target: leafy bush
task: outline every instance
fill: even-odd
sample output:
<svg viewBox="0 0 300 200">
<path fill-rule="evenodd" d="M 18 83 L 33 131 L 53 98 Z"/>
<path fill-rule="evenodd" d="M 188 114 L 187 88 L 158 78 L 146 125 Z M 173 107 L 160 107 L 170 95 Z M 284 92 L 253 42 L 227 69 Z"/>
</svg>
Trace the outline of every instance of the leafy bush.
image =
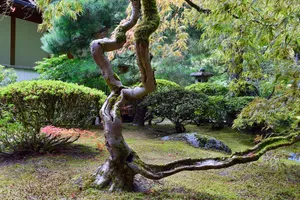
<svg viewBox="0 0 300 200">
<path fill-rule="evenodd" d="M 35 68 L 40 75 L 40 79 L 49 80 L 58 80 L 71 83 L 75 83 L 86 86 L 91 88 L 95 88 L 104 91 L 108 90 L 105 81 L 101 75 L 100 69 L 96 65 L 91 57 L 79 59 L 79 58 L 72 59 L 68 59 L 66 54 L 59 56 L 53 56 L 50 58 L 45 58 L 41 61 L 37 62 L 37 66 Z"/>
<path fill-rule="evenodd" d="M 217 129 L 222 128 L 223 128 L 227 112 L 226 109 L 226 100 L 224 96 L 209 96 L 209 108 L 204 116 L 205 117 L 209 120 L 208 121 L 212 123 L 212 127 Z"/>
<path fill-rule="evenodd" d="M 0 65 L 0 87 L 6 86 L 12 83 L 16 82 L 17 78 L 17 76 L 14 70 L 12 69 L 6 69 L 4 66 Z"/>
<path fill-rule="evenodd" d="M 13 117 L 12 113 L 5 111 L 2 108 L 0 111 L 0 157 L 10 157 L 13 155 L 25 155 L 35 153 L 39 153 L 52 152 L 66 146 L 67 145 L 72 143 L 79 138 L 79 134 L 75 135 L 69 135 L 67 136 L 59 134 L 49 134 L 37 132 L 34 128 L 29 126 L 25 127 L 22 123 L 15 121 L 14 117 Z"/>
<path fill-rule="evenodd" d="M 26 128 L 31 127 L 37 132 L 39 132 L 41 127 L 48 125 L 71 127 L 84 127 L 91 124 L 97 115 L 100 108 L 106 97 L 103 92 L 85 87 L 59 81 L 24 81 L 18 83 L 12 84 L 0 90 L 0 101 L 4 106 L 4 108 L 12 113 L 14 118 Z M 13 108 L 8 107 L 9 104 L 13 104 Z"/>
<path fill-rule="evenodd" d="M 231 126 L 233 122 L 233 120 L 237 118 L 237 116 L 245 106 L 249 104 L 254 98 L 255 97 L 240 97 L 218 96 L 209 96 L 209 107 L 206 112 L 205 115 L 199 116 L 195 119 L 195 121 L 198 125 L 202 122 L 207 122 L 212 123 L 212 127 L 216 129 L 222 128 L 224 125 L 225 121 L 227 125 Z"/>
<path fill-rule="evenodd" d="M 176 89 L 180 89 L 180 85 L 179 85 L 176 83 L 168 80 L 162 79 L 156 79 L 156 84 L 157 84 L 155 92 L 162 92 Z"/>
<path fill-rule="evenodd" d="M 229 85 L 229 89 L 232 94 L 233 92 L 233 96 L 239 97 L 242 96 L 258 96 L 259 94 L 259 92 L 257 88 L 252 84 L 246 81 L 242 80 L 233 80 L 235 81 L 231 81 L 231 83 Z"/>
<path fill-rule="evenodd" d="M 176 132 L 184 132 L 185 129 L 183 124 L 191 120 L 195 119 L 196 115 L 204 115 L 204 114 L 208 107 L 208 98 L 206 95 L 179 89 L 175 89 L 177 90 L 172 90 L 160 92 L 156 92 L 146 97 L 140 105 L 147 107 L 149 112 L 153 115 L 159 117 L 166 118 L 175 124 Z"/>
<path fill-rule="evenodd" d="M 214 83 L 210 83 L 206 82 L 208 83 L 198 83 L 190 85 L 184 88 L 186 89 L 186 90 L 198 92 L 203 93 L 210 96 L 226 95 L 228 91 L 228 89 L 226 87 L 219 84 Z"/>
<path fill-rule="evenodd" d="M 233 127 L 238 129 L 243 130 L 261 133 L 277 133 L 286 132 L 294 129 L 299 128 L 300 118 L 300 93 L 299 89 L 290 89 L 283 94 L 275 96 L 268 100 L 267 99 L 259 98 L 254 99 L 250 104 L 243 109 L 241 113 L 235 121 Z"/>
<path fill-rule="evenodd" d="M 226 111 L 226 123 L 230 126 L 232 126 L 233 122 L 233 120 L 237 118 L 238 115 L 242 110 L 245 107 L 252 101 L 256 98 L 255 97 L 249 96 L 246 96 L 242 97 L 228 97 L 227 96 L 225 105 Z"/>
<path fill-rule="evenodd" d="M 147 112 L 147 108 L 145 105 L 141 104 L 140 104 L 143 100 L 144 99 L 140 99 L 131 102 L 133 106 L 134 112 L 133 124 L 140 126 L 144 126 L 146 120 L 148 121 L 149 125 L 152 124 L 152 121 L 154 118 L 153 114 L 151 112 Z M 156 79 L 156 90 L 152 93 L 165 92 L 170 90 L 179 89 L 180 89 L 180 87 L 177 83 L 163 79 Z M 142 84 L 139 84 L 139 86 L 142 86 Z"/>
</svg>

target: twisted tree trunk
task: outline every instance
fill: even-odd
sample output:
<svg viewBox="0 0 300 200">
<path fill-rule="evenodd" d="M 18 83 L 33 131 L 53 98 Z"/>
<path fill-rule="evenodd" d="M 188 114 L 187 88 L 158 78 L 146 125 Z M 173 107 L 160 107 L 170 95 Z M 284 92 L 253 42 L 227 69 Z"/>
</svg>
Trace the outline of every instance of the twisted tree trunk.
<svg viewBox="0 0 300 200">
<path fill-rule="evenodd" d="M 150 34 L 156 30 L 159 24 L 159 17 L 157 11 L 155 0 L 142 0 L 142 6 L 140 0 L 131 0 L 132 10 L 131 16 L 127 22 L 118 26 L 115 31 L 116 38 L 112 39 L 105 38 L 93 41 L 91 45 L 91 51 L 95 61 L 102 71 L 103 76 L 111 90 L 111 93 L 102 107 L 100 113 L 104 123 L 106 146 L 110 154 L 110 158 L 101 166 L 99 168 L 96 174 L 95 181 L 96 186 L 100 188 L 106 187 L 108 186 L 110 191 L 121 190 L 131 191 L 133 188 L 133 180 L 136 173 L 126 164 L 132 161 L 133 157 L 133 153 L 124 140 L 122 133 L 122 125 L 120 117 L 120 106 L 124 101 L 132 99 L 138 99 L 155 90 L 155 81 L 154 74 L 151 67 L 149 49 L 149 41 L 148 41 Z M 140 71 L 141 71 L 142 80 L 143 87 L 137 87 L 133 89 L 125 88 L 113 71 L 109 60 L 105 57 L 104 53 L 110 51 L 116 50 L 122 47 L 126 40 L 126 32 L 136 24 L 141 15 L 141 6 L 142 10 L 143 16 L 135 30 L 135 34 L 136 52 Z"/>
<path fill-rule="evenodd" d="M 158 179 L 166 177 L 184 170 L 201 170 L 225 168 L 240 163 L 252 162 L 256 160 L 267 151 L 278 147 L 292 144 L 296 142 L 300 141 L 300 133 L 295 133 L 286 137 L 271 138 L 263 142 L 251 149 L 236 153 L 229 157 L 198 159 L 186 159 L 177 161 L 163 165 L 152 165 L 144 163 L 138 156 L 126 143 L 122 134 L 122 123 L 120 117 L 120 105 L 127 100 L 138 99 L 155 90 L 155 80 L 154 73 L 151 67 L 149 49 L 149 36 L 157 29 L 160 20 L 158 14 L 155 0 L 131 0 L 132 12 L 130 17 L 127 22 L 119 25 L 115 31 L 115 38 L 111 39 L 106 38 L 93 41 L 91 44 L 91 51 L 95 61 L 102 71 L 102 74 L 111 91 L 111 93 L 103 105 L 100 112 L 104 124 L 106 147 L 110 154 L 109 159 L 96 171 L 94 184 L 97 188 L 109 188 L 110 191 L 132 191 L 134 178 L 137 173 L 151 179 Z M 130 89 L 123 86 L 121 82 L 113 71 L 109 60 L 105 57 L 105 52 L 116 50 L 122 47 L 126 41 L 126 32 L 136 24 L 140 20 L 135 30 L 135 46 L 138 63 L 141 74 L 141 81 L 144 87 L 137 87 Z"/>
</svg>

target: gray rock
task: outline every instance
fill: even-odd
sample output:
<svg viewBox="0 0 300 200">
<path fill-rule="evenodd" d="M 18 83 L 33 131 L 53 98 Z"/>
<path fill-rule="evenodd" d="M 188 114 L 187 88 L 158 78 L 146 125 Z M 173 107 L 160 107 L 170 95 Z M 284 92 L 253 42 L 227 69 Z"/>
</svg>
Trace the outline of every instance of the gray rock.
<svg viewBox="0 0 300 200">
<path fill-rule="evenodd" d="M 186 133 L 178 134 L 162 137 L 161 139 L 165 141 L 173 140 L 174 141 L 185 141 L 191 145 L 195 147 L 200 148 L 211 150 L 214 150 L 227 153 L 232 153 L 231 149 L 225 144 L 221 141 L 209 136 L 201 135 L 195 132 L 196 133 Z"/>
</svg>

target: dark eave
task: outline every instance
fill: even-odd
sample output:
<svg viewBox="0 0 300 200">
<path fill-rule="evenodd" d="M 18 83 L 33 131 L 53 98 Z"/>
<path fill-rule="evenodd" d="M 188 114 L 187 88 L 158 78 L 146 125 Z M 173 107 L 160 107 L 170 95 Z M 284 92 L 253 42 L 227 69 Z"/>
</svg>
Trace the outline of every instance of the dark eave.
<svg viewBox="0 0 300 200">
<path fill-rule="evenodd" d="M 42 17 L 41 13 L 39 13 L 34 5 L 27 0 L 14 0 L 13 3 L 13 5 L 14 11 L 11 11 L 3 14 L 7 15 L 28 21 L 30 21 L 36 23 L 42 23 Z M 1 10 L 0 8 L 0 13 L 2 13 L 6 10 L 2 7 L 5 6 L 5 1 L 7 0 L 0 0 L 0 4 L 2 8 Z"/>
</svg>

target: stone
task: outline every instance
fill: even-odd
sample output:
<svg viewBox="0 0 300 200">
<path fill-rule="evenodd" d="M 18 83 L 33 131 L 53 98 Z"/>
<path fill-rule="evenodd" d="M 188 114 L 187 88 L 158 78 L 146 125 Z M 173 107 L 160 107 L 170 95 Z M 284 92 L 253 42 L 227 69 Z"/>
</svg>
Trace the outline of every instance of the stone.
<svg viewBox="0 0 300 200">
<path fill-rule="evenodd" d="M 196 133 L 184 133 L 167 136 L 161 138 L 162 140 L 167 141 L 171 140 L 174 141 L 185 141 L 192 146 L 196 147 L 197 148 L 202 148 L 208 150 L 213 150 L 222 152 L 230 154 L 232 153 L 231 149 L 225 144 L 221 141 L 209 136 L 199 134 L 195 132 Z"/>
</svg>

